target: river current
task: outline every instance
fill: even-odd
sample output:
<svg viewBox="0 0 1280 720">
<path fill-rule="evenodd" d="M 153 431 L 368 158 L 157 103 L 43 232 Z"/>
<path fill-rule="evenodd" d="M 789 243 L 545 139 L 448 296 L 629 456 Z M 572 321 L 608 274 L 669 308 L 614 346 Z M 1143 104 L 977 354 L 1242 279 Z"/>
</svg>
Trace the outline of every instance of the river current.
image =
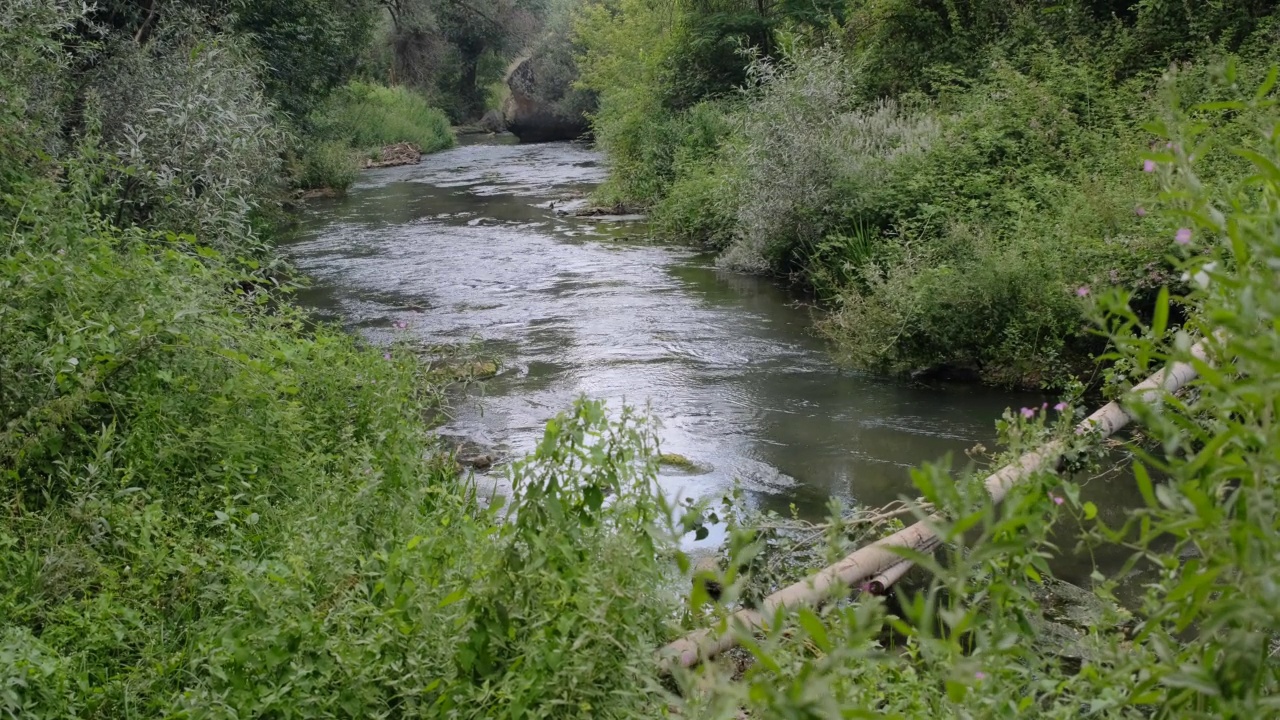
<svg viewBox="0 0 1280 720">
<path fill-rule="evenodd" d="M 424 157 L 421 164 L 366 172 L 345 198 L 311 201 L 296 239 L 285 251 L 316 283 L 299 298 L 306 305 L 377 343 L 408 333 L 428 344 L 477 342 L 500 359 L 500 373 L 454 404 L 443 432 L 516 456 L 532 450 L 547 420 L 584 395 L 648 407 L 660 422 L 662 451 L 681 454 L 703 469 L 696 473 L 667 467 L 661 479 L 666 490 L 696 497 L 718 497 L 738 483 L 753 502 L 786 514 L 794 504 L 803 517 L 821 518 L 832 495 L 850 504 L 880 505 L 912 492 L 909 468 L 950 455 L 958 466 L 968 461 L 963 451 L 979 443 L 993 448 L 994 422 L 1006 407 L 1018 407 L 1041 398 L 975 386 L 924 386 L 839 368 L 812 329 L 812 312 L 770 280 L 718 270 L 712 257 L 693 249 L 649 242 L 642 220 L 622 217 L 579 217 L 565 213 L 607 175 L 601 156 L 585 146 L 565 143 L 521 145 L 488 138 Z M 501 468 L 477 480 L 501 484 Z"/>
</svg>

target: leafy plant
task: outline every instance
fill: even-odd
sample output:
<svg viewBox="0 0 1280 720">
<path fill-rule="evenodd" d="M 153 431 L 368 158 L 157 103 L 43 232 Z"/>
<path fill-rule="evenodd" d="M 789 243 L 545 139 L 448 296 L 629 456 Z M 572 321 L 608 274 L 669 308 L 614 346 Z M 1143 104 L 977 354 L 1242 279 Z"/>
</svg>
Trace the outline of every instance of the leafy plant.
<svg viewBox="0 0 1280 720">
<path fill-rule="evenodd" d="M 402 142 L 415 143 L 425 154 L 453 146 L 454 141 L 448 120 L 441 111 L 430 106 L 425 98 L 406 88 L 384 86 L 359 82 L 353 82 L 332 95 L 310 119 L 317 137 L 328 140 L 345 142 L 352 147 L 367 150 Z"/>
</svg>

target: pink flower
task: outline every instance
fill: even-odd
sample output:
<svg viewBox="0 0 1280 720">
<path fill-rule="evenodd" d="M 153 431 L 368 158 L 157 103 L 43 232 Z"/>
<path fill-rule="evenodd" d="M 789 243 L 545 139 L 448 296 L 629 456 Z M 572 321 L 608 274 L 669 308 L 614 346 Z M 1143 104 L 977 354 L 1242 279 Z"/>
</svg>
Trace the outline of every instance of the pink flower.
<svg viewBox="0 0 1280 720">
<path fill-rule="evenodd" d="M 975 679 L 979 681 L 985 680 L 988 677 L 986 673 L 978 670 L 975 674 Z"/>
<path fill-rule="evenodd" d="M 1076 295 L 1079 297 L 1085 297 L 1090 294 L 1090 290 L 1088 286 L 1084 285 L 1076 289 Z"/>
<path fill-rule="evenodd" d="M 1036 413 L 1035 409 L 1026 407 L 1022 407 L 1020 411 L 1023 417 L 1027 419 L 1030 419 L 1034 417 Z"/>
<path fill-rule="evenodd" d="M 383 356 L 384 360 L 389 361 L 393 358 L 390 352 L 386 352 Z"/>
<path fill-rule="evenodd" d="M 401 329 L 405 329 L 409 326 L 407 322 L 399 321 L 394 324 L 396 328 Z"/>
<path fill-rule="evenodd" d="M 1186 246 L 1191 242 L 1192 236 L 1192 232 L 1190 228 L 1181 228 L 1176 232 L 1175 241 L 1178 245 Z"/>
<path fill-rule="evenodd" d="M 1059 402 L 1054 406 L 1054 410 L 1061 413 L 1061 412 L 1065 411 L 1068 407 L 1067 403 L 1063 402 Z"/>
<path fill-rule="evenodd" d="M 1143 171 L 1149 173 L 1155 172 L 1156 168 L 1157 168 L 1156 163 L 1152 160 L 1148 159 L 1143 162 Z"/>
<path fill-rule="evenodd" d="M 1056 505 L 1062 505 L 1064 502 L 1064 498 L 1061 496 L 1050 494 L 1050 497 Z"/>
<path fill-rule="evenodd" d="M 1142 206 L 1137 206 L 1134 211 L 1136 216 L 1141 217 L 1146 217 L 1147 211 Z"/>
</svg>

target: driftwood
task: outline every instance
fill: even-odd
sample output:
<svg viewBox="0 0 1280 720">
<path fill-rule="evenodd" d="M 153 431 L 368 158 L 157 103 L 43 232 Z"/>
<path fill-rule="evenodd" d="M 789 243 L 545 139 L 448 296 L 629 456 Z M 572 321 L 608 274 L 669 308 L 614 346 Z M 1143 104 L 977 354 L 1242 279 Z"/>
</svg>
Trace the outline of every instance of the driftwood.
<svg viewBox="0 0 1280 720">
<path fill-rule="evenodd" d="M 765 598 L 758 609 L 741 609 L 729 616 L 727 630 L 718 633 L 709 628 L 695 631 L 665 646 L 660 652 L 664 668 L 692 666 L 737 645 L 732 628 L 763 629 L 779 609 L 818 605 L 845 592 L 852 586 L 865 583 L 866 591 L 883 592 L 911 569 L 913 564 L 892 549 L 901 547 L 927 553 L 937 547 L 941 541 L 930 527 L 945 518 L 938 512 L 923 520 L 855 551 L 836 563 Z M 1001 501 L 1013 485 L 1040 470 L 1054 467 L 1065 448 L 1063 441 L 1051 441 L 1035 451 L 1027 453 L 986 478 L 985 485 L 994 502 Z M 1192 364 L 1178 362 L 1157 372 L 1132 389 L 1130 397 L 1139 402 L 1149 402 L 1183 387 L 1198 375 Z M 1077 434 L 1095 432 L 1105 439 L 1123 428 L 1134 419 L 1119 403 L 1112 401 L 1077 425 Z M 1208 344 L 1202 339 L 1191 348 L 1191 356 L 1207 363 Z"/>
</svg>

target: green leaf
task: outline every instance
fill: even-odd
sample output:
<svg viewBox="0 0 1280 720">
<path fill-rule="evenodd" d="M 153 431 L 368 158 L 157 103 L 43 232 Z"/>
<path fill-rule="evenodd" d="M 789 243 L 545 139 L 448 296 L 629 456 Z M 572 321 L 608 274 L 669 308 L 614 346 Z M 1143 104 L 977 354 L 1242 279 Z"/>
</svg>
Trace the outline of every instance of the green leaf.
<svg viewBox="0 0 1280 720">
<path fill-rule="evenodd" d="M 1133 470 L 1136 483 L 1141 494 L 1148 507 L 1156 507 L 1158 503 L 1155 497 L 1150 477 L 1144 465 L 1140 463 L 1134 463 Z"/>
<path fill-rule="evenodd" d="M 1184 666 L 1182 671 L 1169 675 L 1161 679 L 1161 683 L 1169 687 L 1190 689 L 1201 694 L 1216 697 L 1222 693 L 1207 672 L 1200 668 Z"/>
<path fill-rule="evenodd" d="M 453 604 L 465 598 L 466 592 L 464 588 L 459 588 L 449 594 L 438 604 L 438 608 L 443 608 Z"/>
<path fill-rule="evenodd" d="M 1164 334 L 1167 327 L 1169 312 L 1169 294 L 1167 286 L 1163 286 L 1160 290 L 1157 298 L 1155 302 L 1152 330 L 1153 337 L 1158 339 Z"/>
<path fill-rule="evenodd" d="M 1280 74 L 1280 65 L 1273 65 L 1263 82 L 1255 93 L 1254 98 L 1255 101 L 1262 101 L 1274 87 Z"/>
<path fill-rule="evenodd" d="M 1093 520 L 1097 515 L 1097 507 L 1093 502 L 1089 501 L 1084 503 L 1082 506 L 1084 513 L 1085 520 Z"/>
<path fill-rule="evenodd" d="M 823 621 L 811 609 L 802 607 L 798 612 L 798 621 L 806 633 L 818 648 L 825 653 L 830 653 L 832 646 Z"/>
<path fill-rule="evenodd" d="M 1257 168 L 1260 173 L 1273 182 L 1280 182 L 1280 168 L 1270 159 L 1254 151 L 1244 148 L 1237 148 L 1232 151 L 1237 155 L 1249 161 Z"/>
</svg>

